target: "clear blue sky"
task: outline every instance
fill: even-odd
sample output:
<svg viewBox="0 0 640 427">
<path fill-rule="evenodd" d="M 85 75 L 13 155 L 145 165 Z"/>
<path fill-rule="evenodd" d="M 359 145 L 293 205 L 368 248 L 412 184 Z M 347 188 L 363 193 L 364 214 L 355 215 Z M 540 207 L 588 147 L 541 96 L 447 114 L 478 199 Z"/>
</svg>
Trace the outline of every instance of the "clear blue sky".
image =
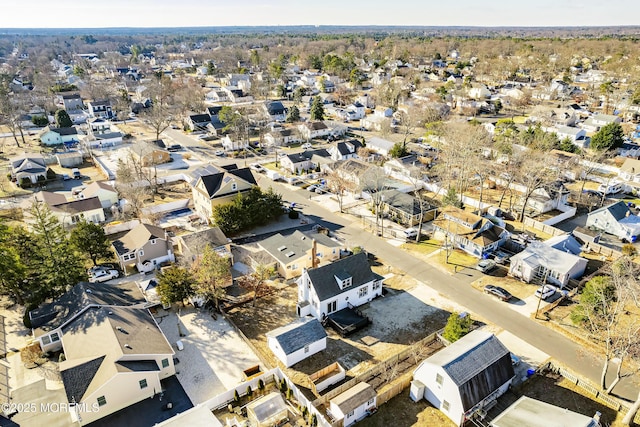
<svg viewBox="0 0 640 427">
<path fill-rule="evenodd" d="M 485 26 L 585 26 L 640 25 L 640 0 L 457 0 L 453 1 L 437 0 L 243 0 L 33 0 L 24 1 L 3 0 L 0 6 L 0 28 L 136 27 L 230 26 L 243 25 L 372 25 Z"/>
</svg>

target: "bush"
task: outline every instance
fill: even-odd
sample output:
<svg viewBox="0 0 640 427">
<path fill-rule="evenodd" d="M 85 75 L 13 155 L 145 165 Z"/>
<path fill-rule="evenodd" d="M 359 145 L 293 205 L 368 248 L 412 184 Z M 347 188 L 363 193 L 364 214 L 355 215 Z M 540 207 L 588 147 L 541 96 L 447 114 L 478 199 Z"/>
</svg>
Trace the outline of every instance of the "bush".
<svg viewBox="0 0 640 427">
<path fill-rule="evenodd" d="M 22 188 L 30 188 L 32 184 L 30 178 L 26 177 L 22 177 L 20 180 L 19 186 Z"/>
<path fill-rule="evenodd" d="M 443 338 L 452 343 L 456 341 L 470 332 L 470 328 L 472 324 L 471 316 L 467 313 L 460 313 L 454 312 L 450 315 L 442 334 Z"/>
<path fill-rule="evenodd" d="M 46 126 L 50 123 L 49 122 L 46 116 L 42 116 L 38 115 L 32 117 L 32 123 L 37 126 L 42 127 Z"/>
<path fill-rule="evenodd" d="M 66 357 L 64 353 L 60 353 L 58 361 L 60 363 L 65 361 L 66 359 Z"/>
<path fill-rule="evenodd" d="M 288 214 L 288 217 L 291 219 L 298 219 L 299 217 L 299 212 L 293 209 L 291 209 Z"/>
<path fill-rule="evenodd" d="M 630 256 L 634 256 L 637 254 L 637 250 L 633 244 L 628 243 L 623 245 L 621 251 L 623 255 Z"/>
</svg>

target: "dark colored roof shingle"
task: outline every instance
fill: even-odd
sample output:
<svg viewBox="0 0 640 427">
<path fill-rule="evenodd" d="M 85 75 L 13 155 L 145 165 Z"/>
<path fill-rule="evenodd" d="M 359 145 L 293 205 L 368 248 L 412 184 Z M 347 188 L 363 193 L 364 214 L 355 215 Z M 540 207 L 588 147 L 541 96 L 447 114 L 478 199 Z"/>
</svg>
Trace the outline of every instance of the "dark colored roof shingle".
<svg viewBox="0 0 640 427">
<path fill-rule="evenodd" d="M 291 354 L 315 342 L 327 337 L 326 332 L 318 320 L 314 318 L 309 318 L 305 319 L 300 319 L 282 327 L 274 330 L 267 333 L 267 336 L 275 338 L 286 355 Z"/>
<path fill-rule="evenodd" d="M 60 372 L 67 397 L 69 402 L 80 402 L 82 399 L 86 391 L 106 356 L 101 356 L 90 361 Z"/>
<path fill-rule="evenodd" d="M 324 301 L 337 295 L 343 293 L 334 276 L 342 276 L 346 271 L 352 278 L 352 285 L 347 289 L 352 289 L 375 280 L 382 279 L 382 277 L 372 271 L 369 264 L 365 253 L 360 253 L 342 259 L 332 263 L 313 269 L 309 269 L 307 273 L 317 294 L 320 301 Z"/>
</svg>

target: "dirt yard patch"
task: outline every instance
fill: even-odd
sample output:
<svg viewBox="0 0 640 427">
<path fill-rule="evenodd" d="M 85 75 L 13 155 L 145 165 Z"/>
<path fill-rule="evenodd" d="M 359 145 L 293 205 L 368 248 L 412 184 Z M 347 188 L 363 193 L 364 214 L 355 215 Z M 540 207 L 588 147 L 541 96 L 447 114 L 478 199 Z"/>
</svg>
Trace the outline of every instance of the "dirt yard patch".
<svg viewBox="0 0 640 427">
<path fill-rule="evenodd" d="M 384 404 L 374 415 L 363 420 L 358 423 L 358 427 L 376 427 L 383 426 L 406 427 L 419 427 L 424 426 L 453 427 L 456 425 L 441 412 L 424 399 L 414 403 L 409 396 L 409 390 L 407 389 Z"/>
<path fill-rule="evenodd" d="M 504 288 L 515 297 L 522 300 L 532 295 L 538 287 L 537 285 L 529 284 L 509 276 L 505 275 L 494 274 L 490 276 L 485 276 L 473 282 L 472 286 L 476 289 L 482 292 L 485 286 L 490 284 Z"/>
<path fill-rule="evenodd" d="M 330 328 L 326 328 L 328 337 L 326 350 L 298 363 L 292 368 L 286 370 L 287 374 L 293 381 L 304 389 L 310 389 L 309 375 L 337 361 L 348 371 L 347 376 L 353 376 L 361 373 L 443 327 L 450 312 L 427 305 L 404 290 L 388 287 L 385 296 L 359 307 L 362 312 L 373 319 L 372 324 L 346 338 L 342 338 Z M 242 331 L 260 353 L 261 357 L 273 366 L 282 366 L 268 348 L 265 334 L 269 331 L 282 326 L 296 319 L 297 285 L 291 285 L 259 300 L 255 308 L 249 304 L 229 310 L 228 316 Z M 373 341 L 373 345 L 366 345 L 363 340 L 368 342 Z"/>
</svg>

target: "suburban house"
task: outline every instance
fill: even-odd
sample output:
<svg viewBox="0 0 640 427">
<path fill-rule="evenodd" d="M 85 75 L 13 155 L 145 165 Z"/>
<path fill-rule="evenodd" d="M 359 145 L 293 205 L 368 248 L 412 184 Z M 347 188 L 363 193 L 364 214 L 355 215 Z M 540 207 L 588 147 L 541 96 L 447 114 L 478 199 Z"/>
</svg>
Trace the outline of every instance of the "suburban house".
<svg viewBox="0 0 640 427">
<path fill-rule="evenodd" d="M 595 210 L 587 214 L 586 227 L 592 229 L 599 230 L 630 242 L 635 242 L 640 234 L 640 217 L 633 214 L 631 210 L 624 201 L 619 201 L 615 203 Z"/>
<path fill-rule="evenodd" d="M 298 299 L 297 312 L 300 317 L 311 315 L 319 320 L 324 321 L 326 317 L 347 308 L 355 307 L 370 301 L 376 297 L 382 295 L 382 285 L 383 277 L 373 272 L 369 264 L 365 253 L 359 253 L 320 267 L 305 270 L 302 275 L 297 281 L 298 287 Z"/>
<path fill-rule="evenodd" d="M 163 390 L 161 380 L 176 374 L 173 362 L 174 351 L 149 311 L 145 308 L 131 307 L 102 306 L 89 308 L 63 327 L 61 340 L 65 358 L 59 365 L 60 373 L 68 401 L 76 409 L 69 412 L 73 423 L 88 424 L 140 401 L 154 396 Z"/>
<path fill-rule="evenodd" d="M 139 272 L 145 272 L 154 270 L 162 263 L 167 261 L 171 262 L 175 261 L 172 243 L 167 231 L 159 227 L 148 224 L 141 223 L 129 231 L 121 238 L 112 243 L 118 258 L 121 268 L 126 271 L 127 266 L 135 266 Z"/>
<path fill-rule="evenodd" d="M 571 411 L 566 408 L 557 406 L 535 399 L 525 396 L 521 396 L 517 401 L 512 404 L 490 422 L 489 427 L 548 427 L 554 425 L 560 426 L 583 427 L 600 427 L 600 414 L 590 417 Z"/>
<path fill-rule="evenodd" d="M 492 252 L 504 244 L 509 235 L 505 229 L 484 218 L 477 215 L 452 206 L 448 206 L 441 211 L 439 217 L 433 221 L 434 235 L 439 239 L 447 239 L 451 242 L 458 248 L 474 256 L 480 258 L 487 254 Z"/>
<path fill-rule="evenodd" d="M 567 203 L 570 192 L 561 181 L 556 181 L 535 190 L 534 190 L 527 201 L 527 211 L 536 214 L 546 213 L 555 209 L 561 210 Z M 518 203 L 522 206 L 524 199 L 520 199 Z"/>
<path fill-rule="evenodd" d="M 275 264 L 278 274 L 284 278 L 288 279 L 300 276 L 305 269 L 316 267 L 316 266 L 337 260 L 340 256 L 340 244 L 324 234 L 319 233 L 303 232 L 297 230 L 289 235 L 276 234 L 258 242 L 258 246 L 276 260 Z"/>
<path fill-rule="evenodd" d="M 304 155 L 304 151 L 303 153 L 296 153 L 288 154 L 284 156 L 280 159 L 281 167 L 293 173 L 301 173 L 302 171 L 306 171 L 314 169 L 315 165 L 311 161 L 310 157 Z"/>
<path fill-rule="evenodd" d="M 461 426 L 475 415 L 483 412 L 485 407 L 489 407 L 503 394 L 507 391 L 515 375 L 509 350 L 491 333 L 481 330 L 474 330 L 423 361 L 413 373 L 413 382 L 424 394 L 415 396 L 418 400 L 423 397 L 447 416 L 457 425 Z"/>
<path fill-rule="evenodd" d="M 47 126 L 39 133 L 39 138 L 43 145 L 49 146 L 74 143 L 79 141 L 78 133 L 76 127 L 58 128 Z"/>
<path fill-rule="evenodd" d="M 221 139 L 221 143 L 225 151 L 236 151 L 245 149 L 249 147 L 249 142 L 241 139 L 235 139 L 235 137 L 232 139 L 229 135 L 226 135 Z"/>
<path fill-rule="evenodd" d="M 101 204 L 102 208 L 106 209 L 110 208 L 119 201 L 118 194 L 116 189 L 105 181 L 95 181 L 85 187 L 85 188 L 78 196 L 83 199 L 88 199 L 93 197 L 97 197 Z"/>
<path fill-rule="evenodd" d="M 363 145 L 360 141 L 353 139 L 353 140 L 338 142 L 334 145 L 329 148 L 328 151 L 331 155 L 331 159 L 335 161 L 351 159 L 352 158 L 358 158 L 357 152 Z"/>
<path fill-rule="evenodd" d="M 429 203 L 414 196 L 394 189 L 384 190 L 380 192 L 381 208 L 382 212 L 388 214 L 391 220 L 408 227 L 435 219 L 436 211 L 436 207 L 429 204 Z"/>
<path fill-rule="evenodd" d="M 570 234 L 555 237 L 544 242 L 533 241 L 523 251 L 511 257 L 510 261 L 509 274 L 528 282 L 557 284 L 562 288 L 568 284 L 569 280 L 578 278 L 583 275 L 587 265 L 587 260 L 578 256 L 581 251 L 581 245 Z"/>
<path fill-rule="evenodd" d="M 93 197 L 68 201 L 65 196 L 59 193 L 40 191 L 24 202 L 23 206 L 28 209 L 34 203 L 45 203 L 49 208 L 53 215 L 56 216 L 63 226 L 68 227 L 73 225 L 83 220 L 88 222 L 99 223 L 105 222 L 105 214 L 99 199 L 97 197 Z M 27 215 L 26 222 L 31 221 Z"/>
<path fill-rule="evenodd" d="M 382 138 L 374 137 L 370 137 L 366 142 L 366 147 L 371 150 L 383 156 L 388 156 L 391 150 L 395 144 L 391 141 Z"/>
<path fill-rule="evenodd" d="M 365 117 L 360 120 L 360 125 L 367 130 L 380 132 L 384 129 L 390 127 L 392 119 L 389 117 L 382 116 L 373 114 L 375 115 L 369 115 Z"/>
<path fill-rule="evenodd" d="M 67 168 L 72 168 L 81 166 L 84 161 L 83 154 L 81 151 L 64 151 L 66 152 L 56 153 L 55 156 L 59 166 Z"/>
<path fill-rule="evenodd" d="M 621 119 L 619 116 L 602 114 L 595 114 L 583 122 L 581 126 L 588 132 L 596 132 L 600 130 L 604 126 L 611 123 L 621 123 Z"/>
<path fill-rule="evenodd" d="M 284 106 L 281 101 L 268 101 L 263 104 L 264 112 L 268 117 L 270 121 L 284 122 L 286 118 L 287 110 Z"/>
<path fill-rule="evenodd" d="M 361 382 L 330 400 L 329 405 L 328 414 L 334 421 L 342 421 L 341 425 L 345 427 L 349 426 L 364 418 L 377 409 L 377 395 L 372 386 L 365 382 Z"/>
<path fill-rule="evenodd" d="M 62 327 L 88 309 L 103 306 L 132 306 L 145 303 L 145 299 L 134 282 L 126 282 L 114 283 L 107 286 L 101 283 L 80 282 L 56 299 L 29 312 L 33 338 L 38 342 L 43 352 L 52 352 L 60 350 L 63 346 L 59 339 L 62 335 Z"/>
<path fill-rule="evenodd" d="M 268 347 L 273 353 L 286 367 L 290 367 L 314 354 L 326 349 L 327 342 L 327 335 L 324 328 L 318 320 L 312 317 L 308 317 L 295 320 L 289 324 L 266 333 Z"/>
<path fill-rule="evenodd" d="M 95 101 L 87 102 L 87 107 L 90 118 L 99 117 L 106 119 L 116 118 L 109 100 L 97 100 Z"/>
<path fill-rule="evenodd" d="M 410 183 L 415 187 L 421 188 L 422 183 L 421 181 L 427 179 L 428 165 L 431 165 L 431 158 L 426 156 L 419 156 L 415 154 L 411 154 L 400 158 L 394 158 L 384 163 L 383 167 L 386 174 L 401 181 Z"/>
<path fill-rule="evenodd" d="M 41 154 L 31 153 L 26 153 L 10 159 L 11 169 L 11 175 L 12 179 L 19 184 L 26 178 L 33 184 L 37 183 L 39 179 L 43 181 L 46 179 L 47 167 L 44 158 Z"/>
<path fill-rule="evenodd" d="M 302 138 L 308 141 L 312 139 L 325 137 L 331 134 L 331 130 L 324 122 L 320 121 L 314 122 L 307 122 L 299 125 L 298 129 Z"/>
<path fill-rule="evenodd" d="M 588 140 L 586 134 L 586 130 L 581 128 L 570 126 L 557 126 L 553 128 L 544 129 L 550 132 L 555 133 L 560 141 L 567 139 L 580 148 L 586 148 Z"/>
<path fill-rule="evenodd" d="M 237 195 L 248 191 L 257 185 L 255 178 L 249 168 L 242 168 L 240 169 L 226 170 L 221 172 L 198 177 L 192 187 L 192 191 L 195 210 L 201 217 L 209 221 L 212 215 L 214 206 L 230 202 Z"/>
<path fill-rule="evenodd" d="M 267 146 L 279 146 L 288 145 L 294 143 L 301 142 L 302 139 L 299 133 L 296 129 L 288 128 L 284 128 L 282 129 L 274 130 L 264 135 L 265 142 Z"/>
<path fill-rule="evenodd" d="M 84 110 L 84 105 L 81 97 L 78 93 L 72 94 L 65 94 L 64 93 L 56 95 L 56 105 L 58 105 L 68 112 L 71 111 Z"/>
<path fill-rule="evenodd" d="M 189 130 L 194 131 L 200 131 L 207 130 L 208 125 L 212 123 L 210 115 L 206 114 L 195 114 L 187 117 L 186 123 Z"/>
<path fill-rule="evenodd" d="M 231 240 L 226 237 L 219 227 L 212 227 L 208 229 L 187 234 L 179 235 L 174 238 L 178 247 L 178 251 L 182 258 L 187 260 L 194 261 L 201 255 L 207 246 L 214 250 L 218 255 L 232 259 L 231 244 Z"/>
<path fill-rule="evenodd" d="M 635 182 L 640 183 L 640 160 L 631 158 L 627 158 L 622 165 L 619 172 L 619 177 L 626 181 L 631 182 Z"/>
<path fill-rule="evenodd" d="M 159 148 L 156 144 L 146 141 L 141 141 L 132 145 L 129 150 L 137 161 L 139 161 L 142 166 L 147 167 L 166 163 L 171 161 L 171 155 L 169 151 L 164 149 Z"/>
</svg>

